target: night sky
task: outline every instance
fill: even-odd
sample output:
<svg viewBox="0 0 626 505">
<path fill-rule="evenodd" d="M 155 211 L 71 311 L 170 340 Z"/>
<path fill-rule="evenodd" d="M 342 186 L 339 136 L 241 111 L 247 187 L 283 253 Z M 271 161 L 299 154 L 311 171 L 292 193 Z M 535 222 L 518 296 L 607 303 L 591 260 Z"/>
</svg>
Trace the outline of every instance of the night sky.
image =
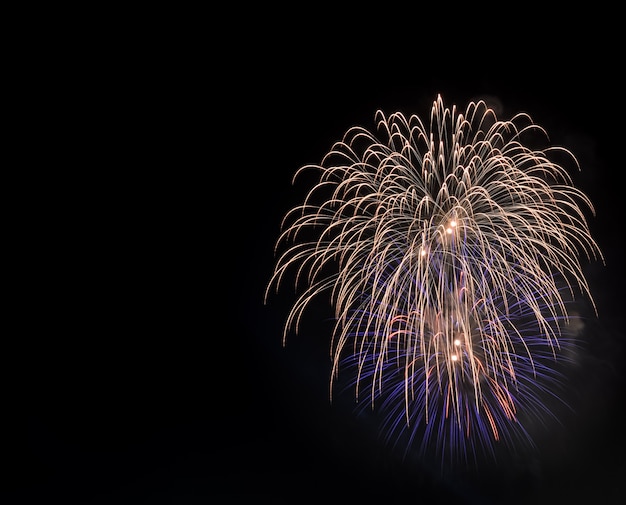
<svg viewBox="0 0 626 505">
<path fill-rule="evenodd" d="M 176 44 L 166 37 L 148 63 L 113 65 L 113 75 L 78 92 L 63 88 L 64 108 L 56 101 L 41 108 L 50 134 L 40 146 L 38 157 L 54 162 L 38 166 L 24 183 L 24 240 L 16 242 L 23 267 L 9 313 L 20 321 L 6 336 L 3 357 L 4 418 L 9 420 L 2 448 L 9 470 L 3 475 L 3 503 L 170 504 L 230 503 L 267 498 L 271 504 L 380 502 L 482 504 L 618 503 L 624 495 L 626 437 L 623 430 L 624 375 L 623 156 L 623 85 L 617 41 L 610 29 L 593 36 L 581 25 L 561 26 L 552 37 L 532 38 L 554 27 L 547 22 L 514 37 L 496 33 L 464 38 L 446 51 L 434 43 L 435 30 L 394 42 L 393 32 L 373 25 L 347 33 L 340 21 L 306 30 L 274 22 L 261 28 L 234 27 L 230 37 L 206 40 L 202 32 L 183 33 Z M 273 249 L 283 215 L 303 198 L 307 186 L 290 182 L 296 169 L 318 161 L 351 125 L 373 129 L 376 110 L 426 116 L 437 95 L 462 109 L 474 98 L 489 97 L 501 105 L 500 119 L 525 111 L 547 131 L 553 144 L 570 148 L 582 165 L 575 184 L 590 197 L 597 210 L 589 225 L 607 260 L 584 267 L 600 314 L 587 322 L 579 368 L 571 376 L 569 399 L 575 409 L 537 438 L 538 454 L 504 458 L 503 464 L 440 475 L 436 466 L 410 457 L 403 459 L 380 442 L 372 417 L 357 418 L 349 401 L 329 402 L 331 309 L 318 302 L 306 316 L 302 332 L 281 345 L 282 327 L 294 296 L 287 286 L 263 304 L 263 294 L 274 264 Z M 590 18 L 597 26 L 612 18 L 608 13 Z"/>
</svg>

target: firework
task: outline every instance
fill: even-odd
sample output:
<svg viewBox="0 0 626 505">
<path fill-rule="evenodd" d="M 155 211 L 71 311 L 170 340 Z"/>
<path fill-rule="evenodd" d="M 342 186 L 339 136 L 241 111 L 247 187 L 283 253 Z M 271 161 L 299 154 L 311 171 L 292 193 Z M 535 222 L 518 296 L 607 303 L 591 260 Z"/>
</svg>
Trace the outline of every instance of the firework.
<svg viewBox="0 0 626 505">
<path fill-rule="evenodd" d="M 601 251 L 591 235 L 586 216 L 595 213 L 590 199 L 574 185 L 565 165 L 553 159 L 567 160 L 578 170 L 577 158 L 564 147 L 538 147 L 548 134 L 525 113 L 502 122 L 484 101 L 471 102 L 463 112 L 445 107 L 441 95 L 435 100 L 427 123 L 415 115 L 375 113 L 378 136 L 361 127 L 350 128 L 317 165 L 302 166 L 293 177 L 311 169 L 320 176 L 301 204 L 286 214 L 276 245 L 278 257 L 266 294 L 286 281 L 288 271 L 293 272 L 299 293 L 286 320 L 283 345 L 290 330 L 297 332 L 303 313 L 314 299 L 329 294 L 337 318 L 330 345 L 332 368 L 330 380 L 331 398 L 341 372 L 349 373 L 356 400 L 369 399 L 368 404 L 386 413 L 385 430 L 410 446 L 419 441 L 420 448 L 468 454 L 517 437 L 528 437 L 523 420 L 550 414 L 545 400 L 559 380 L 559 363 L 570 355 L 563 349 L 573 341 L 567 331 L 572 316 L 571 303 L 580 296 L 593 301 L 581 262 L 602 259 Z"/>
</svg>

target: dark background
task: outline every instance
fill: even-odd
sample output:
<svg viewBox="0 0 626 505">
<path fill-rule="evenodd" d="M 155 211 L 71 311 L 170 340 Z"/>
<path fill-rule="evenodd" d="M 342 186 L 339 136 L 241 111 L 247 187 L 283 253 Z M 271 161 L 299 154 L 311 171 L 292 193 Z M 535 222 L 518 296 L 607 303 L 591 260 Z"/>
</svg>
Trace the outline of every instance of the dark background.
<svg viewBox="0 0 626 505">
<path fill-rule="evenodd" d="M 303 24 L 308 15 L 245 9 L 245 16 L 193 19 L 193 14 L 151 24 L 137 15 L 121 45 L 95 42 L 86 59 L 73 39 L 65 46 L 73 50 L 51 68 L 44 94 L 30 93 L 36 110 L 28 124 L 39 140 L 26 146 L 19 216 L 26 219 L 15 242 L 18 281 L 7 309 L 17 323 L 7 335 L 3 357 L 4 418 L 10 420 L 3 452 L 8 469 L 3 478 L 4 503 L 161 504 L 231 503 L 267 497 L 269 503 L 352 503 L 409 499 L 411 503 L 617 503 L 623 495 L 625 437 L 620 420 L 624 397 L 623 240 L 623 83 L 620 70 L 623 46 L 609 11 L 579 12 L 567 22 L 529 13 L 522 28 L 478 16 L 447 24 L 445 12 L 424 13 L 413 20 L 400 10 L 367 24 L 329 16 L 323 22 Z M 292 173 L 303 164 L 317 162 L 351 125 L 374 129 L 374 111 L 427 114 L 437 94 L 464 110 L 469 100 L 489 96 L 501 103 L 503 120 L 524 111 L 547 130 L 553 143 L 572 150 L 583 166 L 575 180 L 597 207 L 590 227 L 606 257 L 606 266 L 592 262 L 586 269 L 600 316 L 586 325 L 587 343 L 577 371 L 570 376 L 574 409 L 538 438 L 539 453 L 478 471 L 441 476 L 429 464 L 399 457 L 377 441 L 374 425 L 355 419 L 348 402 L 328 402 L 330 309 L 318 304 L 307 317 L 302 333 L 281 347 L 282 326 L 294 296 L 286 288 L 263 305 L 264 290 L 274 268 L 273 248 L 284 213 L 302 200 L 306 187 L 291 184 Z"/>
</svg>

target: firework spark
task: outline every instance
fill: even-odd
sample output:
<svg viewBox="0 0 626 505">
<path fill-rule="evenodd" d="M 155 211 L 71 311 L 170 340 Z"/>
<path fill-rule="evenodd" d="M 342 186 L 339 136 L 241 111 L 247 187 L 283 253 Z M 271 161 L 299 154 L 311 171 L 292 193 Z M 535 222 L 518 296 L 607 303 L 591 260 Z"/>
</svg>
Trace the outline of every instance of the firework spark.
<svg viewBox="0 0 626 505">
<path fill-rule="evenodd" d="M 330 380 L 331 397 L 341 369 L 352 371 L 351 383 L 357 399 L 365 397 L 387 412 L 386 430 L 391 434 L 407 433 L 410 446 L 420 437 L 422 449 L 432 446 L 465 454 L 526 432 L 521 419 L 550 413 L 543 400 L 559 377 L 555 363 L 567 357 L 562 348 L 570 342 L 566 329 L 572 316 L 569 303 L 580 295 L 594 303 L 580 262 L 602 259 L 602 254 L 589 229 L 585 214 L 594 212 L 591 201 L 576 187 L 564 165 L 551 159 L 568 159 L 579 170 L 576 158 L 568 149 L 530 147 L 539 137 L 547 140 L 546 132 L 525 113 L 503 122 L 483 101 L 471 102 L 464 113 L 445 107 L 440 95 L 434 102 L 427 124 L 414 115 L 376 113 L 378 137 L 361 127 L 350 128 L 317 165 L 301 166 L 293 179 L 309 169 L 320 175 L 301 205 L 287 212 L 275 248 L 287 247 L 279 256 L 265 296 L 285 282 L 287 271 L 294 271 L 296 287 L 304 286 L 286 320 L 283 345 L 291 329 L 297 332 L 303 313 L 314 298 L 329 293 L 337 320 L 331 342 L 332 373 Z"/>
</svg>

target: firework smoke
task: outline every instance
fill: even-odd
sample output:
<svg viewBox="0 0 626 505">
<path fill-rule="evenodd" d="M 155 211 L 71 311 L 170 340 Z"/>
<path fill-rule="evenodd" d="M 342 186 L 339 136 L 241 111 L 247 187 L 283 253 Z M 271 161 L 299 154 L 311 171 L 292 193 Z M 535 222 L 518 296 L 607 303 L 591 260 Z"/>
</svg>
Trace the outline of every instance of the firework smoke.
<svg viewBox="0 0 626 505">
<path fill-rule="evenodd" d="M 292 270 L 299 293 L 286 320 L 283 344 L 291 330 L 297 331 L 304 310 L 320 295 L 329 294 L 337 319 L 330 347 L 332 361 L 331 396 L 341 372 L 348 373 L 355 396 L 385 413 L 385 432 L 411 446 L 418 444 L 421 450 L 468 455 L 529 436 L 524 423 L 551 415 L 545 398 L 555 396 L 560 361 L 570 359 L 572 303 L 580 296 L 594 303 L 580 262 L 603 259 L 597 243 L 592 239 L 585 215 L 595 212 L 589 199 L 575 187 L 566 168 L 552 159 L 564 159 L 579 169 L 575 156 L 565 148 L 534 146 L 548 135 L 524 113 L 502 122 L 483 101 L 471 102 L 464 113 L 445 107 L 440 95 L 434 103 L 427 124 L 414 115 L 376 113 L 378 136 L 360 127 L 350 128 L 317 165 L 306 165 L 295 174 L 314 169 L 320 176 L 302 204 L 286 214 L 276 246 L 280 253 L 265 296 L 282 284 Z"/>
</svg>

